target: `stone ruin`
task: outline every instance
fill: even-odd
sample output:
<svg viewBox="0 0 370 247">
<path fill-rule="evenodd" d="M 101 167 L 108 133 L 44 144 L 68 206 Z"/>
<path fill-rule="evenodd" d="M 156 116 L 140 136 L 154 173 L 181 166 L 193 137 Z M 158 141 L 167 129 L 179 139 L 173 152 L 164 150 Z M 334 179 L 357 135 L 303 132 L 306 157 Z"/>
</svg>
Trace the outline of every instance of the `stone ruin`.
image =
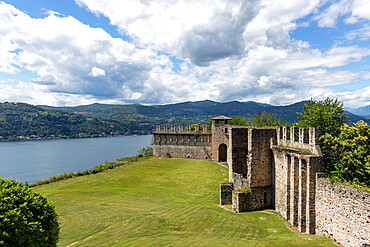
<svg viewBox="0 0 370 247">
<path fill-rule="evenodd" d="M 154 156 L 161 157 L 169 156 L 179 158 L 206 159 L 227 164 L 229 168 L 229 183 L 220 184 L 220 205 L 232 204 L 232 210 L 237 213 L 270 208 L 278 212 L 302 233 L 315 234 L 316 226 L 316 197 L 317 176 L 322 170 L 322 154 L 318 143 L 319 133 L 317 129 L 313 128 L 280 127 L 274 128 L 261 128 L 234 126 L 229 124 L 231 118 L 223 116 L 212 118 L 212 127 L 210 132 L 205 126 L 192 128 L 191 127 L 175 126 L 162 128 L 158 126 L 153 135 Z"/>
</svg>

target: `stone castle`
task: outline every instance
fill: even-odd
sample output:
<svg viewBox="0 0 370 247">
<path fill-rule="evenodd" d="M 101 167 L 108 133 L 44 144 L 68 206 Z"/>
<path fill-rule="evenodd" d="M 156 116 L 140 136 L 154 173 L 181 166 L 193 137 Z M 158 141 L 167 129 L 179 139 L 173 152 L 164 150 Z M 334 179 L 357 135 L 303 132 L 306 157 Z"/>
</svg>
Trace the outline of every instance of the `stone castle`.
<svg viewBox="0 0 370 247">
<path fill-rule="evenodd" d="M 229 124 L 231 118 L 223 116 L 212 118 L 212 127 L 210 132 L 205 126 L 197 126 L 193 129 L 189 126 L 157 127 L 153 135 L 154 156 L 161 157 L 188 158 L 193 159 L 208 159 L 212 161 L 227 164 L 229 168 L 229 183 L 220 185 L 220 205 L 231 204 L 232 210 L 238 213 L 255 210 L 271 208 L 278 212 L 302 233 L 317 234 L 339 238 L 335 235 L 347 234 L 332 229 L 328 233 L 328 228 L 323 226 L 328 219 L 326 211 L 318 206 L 324 198 L 318 197 L 322 192 L 322 188 L 316 188 L 319 182 L 318 177 L 322 176 L 322 155 L 318 142 L 319 134 L 317 129 L 313 128 L 278 127 L 274 128 L 259 128 L 235 126 Z M 369 239 L 370 199 L 370 194 L 365 191 L 363 199 L 365 214 L 355 219 L 357 223 L 361 222 L 359 232 L 354 240 L 346 246 L 358 246 L 370 244 L 365 238 Z M 334 207 L 329 203 L 330 211 Z M 343 212 L 345 219 L 348 212 Z M 348 225 L 353 225 L 349 220 Z"/>
</svg>

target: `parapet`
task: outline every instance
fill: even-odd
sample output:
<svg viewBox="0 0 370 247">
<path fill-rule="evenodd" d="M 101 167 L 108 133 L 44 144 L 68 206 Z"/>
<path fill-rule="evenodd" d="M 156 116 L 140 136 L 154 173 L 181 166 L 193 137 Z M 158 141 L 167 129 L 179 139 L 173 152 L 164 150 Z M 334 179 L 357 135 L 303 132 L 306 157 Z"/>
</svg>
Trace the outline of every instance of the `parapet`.
<svg viewBox="0 0 370 247">
<path fill-rule="evenodd" d="M 319 145 L 319 130 L 311 127 L 307 129 L 308 128 L 288 127 L 277 127 L 276 130 L 277 139 L 275 144 L 279 146 L 284 146 L 289 147 L 294 149 L 295 148 L 308 150 L 312 153 L 316 155 L 321 155 L 321 151 Z"/>
<path fill-rule="evenodd" d="M 207 130 L 207 126 L 205 125 L 199 126 L 198 124 L 193 130 L 190 125 L 188 126 L 178 125 L 180 126 L 156 126 L 156 131 L 153 133 L 158 134 L 211 134 L 211 132 Z"/>
</svg>

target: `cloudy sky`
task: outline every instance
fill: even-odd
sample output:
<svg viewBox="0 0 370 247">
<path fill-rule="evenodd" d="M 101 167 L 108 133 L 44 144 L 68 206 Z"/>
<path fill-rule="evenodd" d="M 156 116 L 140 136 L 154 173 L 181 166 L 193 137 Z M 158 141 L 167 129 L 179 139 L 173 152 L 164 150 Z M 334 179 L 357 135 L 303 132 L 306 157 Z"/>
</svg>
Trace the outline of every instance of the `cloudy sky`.
<svg viewBox="0 0 370 247">
<path fill-rule="evenodd" d="M 223 102 L 235 100 L 242 101 L 254 101 L 279 105 L 283 105 L 309 99 L 339 98 L 348 108 L 370 105 L 370 0 L 173 0 L 10 0 L 0 1 L 0 102 L 10 101 L 59 106 L 98 103 L 128 103 L 161 104 L 208 99 Z"/>
</svg>

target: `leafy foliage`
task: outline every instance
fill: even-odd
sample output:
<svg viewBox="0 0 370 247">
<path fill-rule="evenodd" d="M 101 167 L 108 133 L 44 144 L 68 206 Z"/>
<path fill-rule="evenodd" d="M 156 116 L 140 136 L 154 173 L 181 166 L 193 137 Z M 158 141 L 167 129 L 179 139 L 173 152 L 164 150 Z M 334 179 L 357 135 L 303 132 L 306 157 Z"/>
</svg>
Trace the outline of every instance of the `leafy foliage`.
<svg viewBox="0 0 370 247">
<path fill-rule="evenodd" d="M 343 108 L 343 104 L 336 99 L 328 98 L 322 101 L 309 100 L 305 105 L 302 113 L 297 113 L 301 121 L 296 124 L 299 127 L 314 127 L 319 128 L 320 134 L 319 142 L 323 155 L 323 169 L 327 177 L 340 181 L 366 186 L 369 186 L 370 176 L 369 137 L 369 127 L 365 122 L 360 121 L 352 126 L 346 125 L 347 117 L 344 112 Z"/>
<path fill-rule="evenodd" d="M 137 156 L 142 157 L 149 157 L 153 156 L 153 148 L 152 146 L 148 146 L 146 147 L 145 147 L 141 149 L 138 151 L 139 155 Z"/>
<path fill-rule="evenodd" d="M 338 136 L 340 131 L 340 127 L 347 122 L 348 116 L 345 115 L 343 108 L 343 104 L 336 99 L 327 98 L 322 101 L 318 101 L 311 99 L 303 106 L 303 113 L 296 113 L 299 115 L 298 119 L 301 120 L 297 123 L 297 127 L 305 127 L 303 128 L 313 127 L 318 128 L 320 132 L 324 134 L 327 133 L 333 136 Z"/>
<path fill-rule="evenodd" d="M 33 191 L 27 186 L 19 181 L 11 179 L 0 179 L 0 180 L 0 245 L 12 247 L 15 246 L 48 246 L 56 246 L 59 234 L 59 225 L 57 219 L 57 214 L 53 203 L 49 202 L 45 196 Z"/>
<path fill-rule="evenodd" d="M 329 176 L 330 177 L 343 182 L 349 182 L 360 185 L 370 187 L 370 129 L 368 125 L 362 121 L 360 121 L 352 126 L 345 124 L 340 127 L 340 133 L 337 137 L 333 137 L 329 132 L 322 136 L 321 140 L 326 149 L 329 149 L 331 153 L 330 158 L 332 169 L 326 171 Z"/>
<path fill-rule="evenodd" d="M 247 126 L 247 122 L 245 118 L 242 116 L 234 116 L 232 120 L 230 122 L 231 125 L 243 126 Z"/>
<path fill-rule="evenodd" d="M 241 116 L 237 116 L 233 118 L 230 122 L 231 125 L 247 126 L 260 127 L 268 127 L 287 126 L 288 124 L 289 123 L 285 121 L 278 117 L 276 114 L 272 113 L 268 113 L 264 110 L 260 115 L 256 113 L 248 120 Z"/>
</svg>

